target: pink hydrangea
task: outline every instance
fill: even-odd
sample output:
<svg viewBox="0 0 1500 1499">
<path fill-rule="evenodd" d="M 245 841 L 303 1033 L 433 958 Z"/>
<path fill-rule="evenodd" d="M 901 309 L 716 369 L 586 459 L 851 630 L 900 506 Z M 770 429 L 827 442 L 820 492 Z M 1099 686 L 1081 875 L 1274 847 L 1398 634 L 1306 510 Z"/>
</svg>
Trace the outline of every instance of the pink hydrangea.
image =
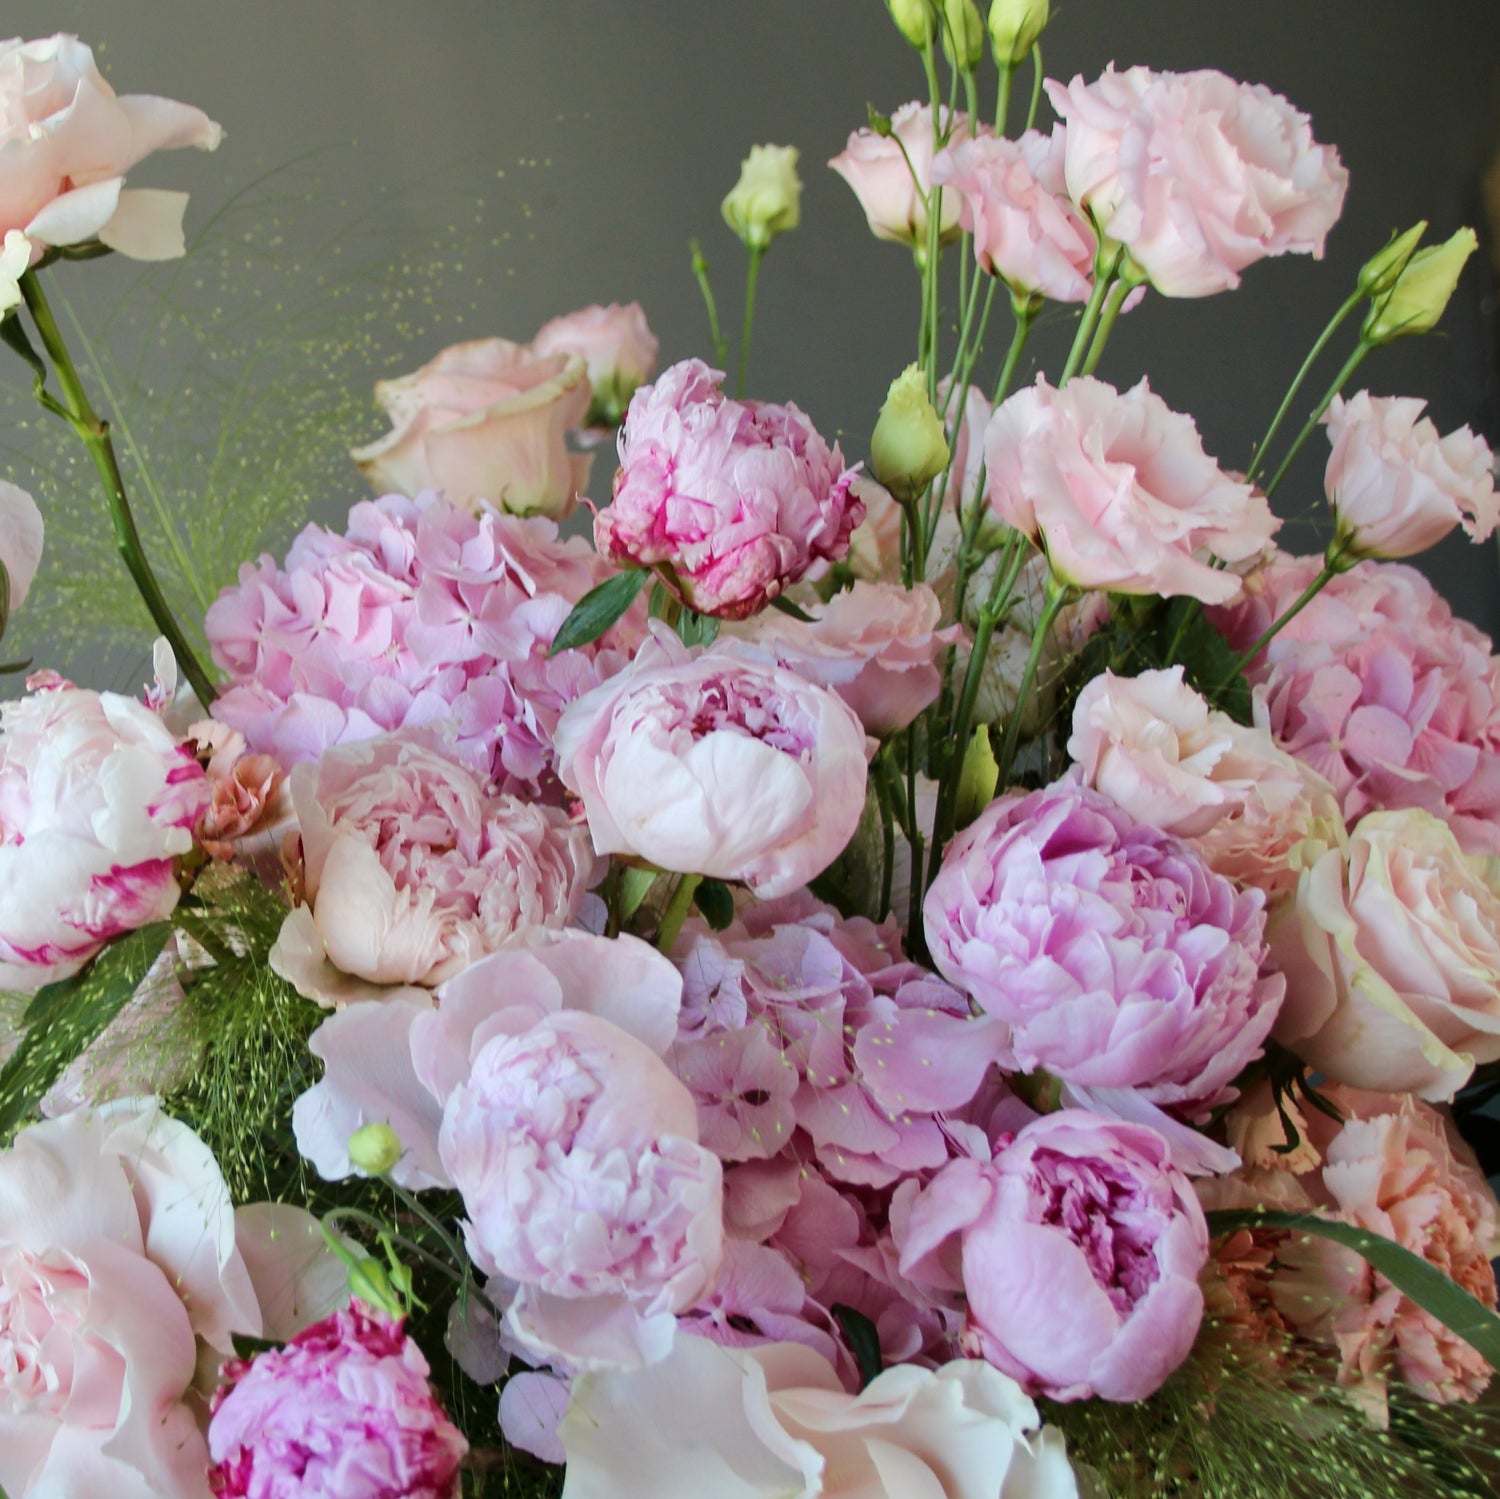
<svg viewBox="0 0 1500 1499">
<path fill-rule="evenodd" d="M 1248 667 L 1262 718 L 1281 745 L 1332 782 L 1350 825 L 1374 808 L 1416 807 L 1448 820 L 1461 845 L 1470 853 L 1500 853 L 1500 664 L 1486 635 L 1460 619 L 1420 573 L 1404 565 L 1366 561 L 1332 580 Z M 1321 558 L 1280 556 L 1248 577 L 1243 603 L 1212 616 L 1236 649 L 1245 649 L 1294 602 L 1320 569 Z"/>
<path fill-rule="evenodd" d="M 923 907 L 928 944 L 937 968 L 1010 1029 L 997 1054 L 1003 1065 L 1046 1071 L 1085 1088 L 1132 1089 L 1157 1106 L 1204 1118 L 1245 1066 L 1259 1056 L 1279 1010 L 1285 986 L 1281 976 L 1259 972 L 1266 954 L 1264 896 L 1214 873 L 1190 846 L 1132 818 L 1102 794 L 1066 781 L 1027 795 L 1002 796 L 949 845 Z"/>
<path fill-rule="evenodd" d="M 632 615 L 593 646 L 547 658 L 552 639 L 576 602 L 608 573 L 584 540 L 562 541 L 550 519 L 507 517 L 485 506 L 473 515 L 429 493 L 409 500 L 395 495 L 353 506 L 345 535 L 309 525 L 293 545 L 282 569 L 268 555 L 242 568 L 237 586 L 225 591 L 207 613 L 206 628 L 215 660 L 230 678 L 214 709 L 217 719 L 244 734 L 252 750 L 273 753 L 284 766 L 318 758 L 325 749 L 403 727 L 435 727 L 452 739 L 465 763 L 511 789 L 534 791 L 550 781 L 552 737 L 562 706 L 618 668 L 640 633 Z"/>
<path fill-rule="evenodd" d="M 619 440 L 620 463 L 611 504 L 596 516 L 595 537 L 600 554 L 619 565 L 659 567 L 694 611 L 727 619 L 745 618 L 805 576 L 817 577 L 847 553 L 851 533 L 863 517 L 863 505 L 849 493 L 855 472 L 845 469 L 837 444 L 831 449 L 797 406 L 728 400 L 720 388 L 723 376 L 695 359 L 674 365 L 633 396 Z"/>
<path fill-rule="evenodd" d="M 404 1331 L 401 1323 L 356 1303 L 297 1334 L 287 1345 L 225 1366 L 208 1431 L 212 1491 L 223 1499 L 439 1499 L 455 1499 L 468 1444 L 441 1407 L 429 1383 L 429 1367 L 418 1346 Z"/>
</svg>

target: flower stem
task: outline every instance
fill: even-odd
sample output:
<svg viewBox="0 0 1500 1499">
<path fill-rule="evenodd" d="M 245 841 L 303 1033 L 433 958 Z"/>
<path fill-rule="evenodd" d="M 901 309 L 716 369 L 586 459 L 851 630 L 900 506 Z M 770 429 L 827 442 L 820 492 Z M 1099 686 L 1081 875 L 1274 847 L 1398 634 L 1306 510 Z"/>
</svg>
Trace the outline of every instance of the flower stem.
<svg viewBox="0 0 1500 1499">
<path fill-rule="evenodd" d="M 662 916 L 654 944 L 665 956 L 670 954 L 693 903 L 695 893 L 702 880 L 702 876 L 697 874 L 684 874 L 679 881 Z"/>
<path fill-rule="evenodd" d="M 1309 604 L 1334 576 L 1342 570 L 1339 566 L 1326 562 L 1324 567 L 1288 610 L 1274 621 L 1255 643 L 1236 660 L 1229 677 L 1221 686 L 1227 685 L 1227 681 L 1243 671 L 1265 648 L 1278 633 Z"/>
<path fill-rule="evenodd" d="M 1135 288 L 1122 277 L 1111 287 L 1087 355 L 1080 372 L 1086 376 L 1094 373 L 1125 301 Z"/>
<path fill-rule="evenodd" d="M 736 399 L 743 397 L 745 389 L 755 310 L 756 295 L 760 266 L 765 250 L 761 247 L 752 246 L 749 250 L 744 313 L 736 388 Z"/>
<path fill-rule="evenodd" d="M 1124 252 L 1123 247 L 1116 247 L 1106 260 L 1103 249 L 1096 259 L 1094 284 L 1061 375 L 1057 383 L 1059 390 L 1077 372 L 1092 339 L 1108 296 L 1119 271 Z"/>
<path fill-rule="evenodd" d="M 1033 633 L 1032 643 L 1017 695 L 1015 708 L 1009 717 L 998 765 L 997 787 L 1004 789 L 1009 783 L 1019 742 L 1023 712 L 1034 683 L 1041 656 L 1058 615 L 1072 591 L 1066 586 L 1060 585 L 1050 573 L 1046 585 L 1045 603 Z"/>
<path fill-rule="evenodd" d="M 67 419 L 87 448 L 103 484 L 116 546 L 158 630 L 166 637 L 184 675 L 206 710 L 211 706 L 217 694 L 211 680 L 188 643 L 163 594 L 148 561 L 131 510 L 107 423 L 101 420 L 93 408 L 72 361 L 36 272 L 28 270 L 20 277 L 20 289 L 39 336 L 57 374 Z"/>
<path fill-rule="evenodd" d="M 1000 137 L 1006 136 L 1010 107 L 1012 87 L 1015 70 L 1014 66 L 1000 65 L 999 70 L 999 82 L 995 120 L 995 134 Z"/>
<path fill-rule="evenodd" d="M 695 239 L 690 241 L 691 261 L 692 272 L 698 284 L 705 304 L 716 361 L 720 365 L 724 365 L 727 355 L 727 342 L 722 333 L 715 300 L 709 279 L 707 263 L 699 243 Z"/>
<path fill-rule="evenodd" d="M 1270 498 L 1307 440 L 1318 424 L 1333 398 L 1339 393 L 1363 360 L 1375 345 L 1361 340 L 1349 357 L 1308 418 L 1264 491 L 1266 498 Z"/>
<path fill-rule="evenodd" d="M 1034 73 L 1032 91 L 1025 128 L 1029 130 L 1033 127 L 1038 112 L 1044 74 L 1042 52 L 1039 43 L 1032 46 L 1031 57 Z"/>
</svg>

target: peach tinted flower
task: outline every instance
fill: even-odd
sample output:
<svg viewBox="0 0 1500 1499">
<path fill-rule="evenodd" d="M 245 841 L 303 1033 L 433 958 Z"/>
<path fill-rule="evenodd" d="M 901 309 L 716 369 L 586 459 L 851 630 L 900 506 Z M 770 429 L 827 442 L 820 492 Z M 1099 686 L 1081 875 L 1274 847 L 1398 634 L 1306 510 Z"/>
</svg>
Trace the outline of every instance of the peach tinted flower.
<svg viewBox="0 0 1500 1499">
<path fill-rule="evenodd" d="M 546 322 L 533 338 L 531 348 L 536 355 L 579 355 L 585 358 L 592 397 L 586 420 L 590 424 L 618 425 L 636 388 L 654 373 L 659 344 L 639 303 L 592 305 Z"/>
<path fill-rule="evenodd" d="M 0 563 L 5 567 L 9 591 L 9 609 L 13 614 L 23 603 L 37 570 L 43 549 L 44 525 L 40 511 L 28 493 L 7 481 L 0 480 Z"/>
<path fill-rule="evenodd" d="M 275 758 L 267 754 L 250 754 L 244 736 L 210 719 L 193 725 L 189 731 L 200 756 L 207 756 L 205 768 L 210 790 L 210 802 L 195 830 L 195 838 L 213 858 L 228 861 L 234 857 L 236 843 L 254 831 L 269 813 L 285 780 Z"/>
</svg>

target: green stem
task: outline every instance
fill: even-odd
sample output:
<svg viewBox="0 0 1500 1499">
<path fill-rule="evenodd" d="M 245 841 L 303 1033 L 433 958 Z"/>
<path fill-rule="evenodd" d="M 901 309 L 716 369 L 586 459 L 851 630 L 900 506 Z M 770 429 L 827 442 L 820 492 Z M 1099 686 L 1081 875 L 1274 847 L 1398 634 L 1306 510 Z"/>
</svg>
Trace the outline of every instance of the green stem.
<svg viewBox="0 0 1500 1499">
<path fill-rule="evenodd" d="M 1039 43 L 1033 46 L 1031 56 L 1034 73 L 1032 90 L 1025 128 L 1029 130 L 1033 127 L 1038 112 L 1044 73 L 1042 52 Z"/>
<path fill-rule="evenodd" d="M 1364 301 L 1364 293 L 1357 289 L 1335 313 L 1316 340 L 1294 378 L 1263 437 L 1253 450 L 1250 464 L 1246 475 L 1247 481 L 1253 481 L 1262 468 L 1271 443 L 1288 413 L 1297 394 L 1314 364 L 1334 334 L 1354 309 Z"/>
<path fill-rule="evenodd" d="M 907 954 L 917 959 L 925 948 L 922 920 L 922 903 L 925 892 L 923 876 L 925 843 L 921 830 L 916 797 L 917 727 L 915 722 L 906 729 L 906 783 L 907 837 L 909 846 L 911 875 L 907 919 Z"/>
<path fill-rule="evenodd" d="M 684 874 L 679 881 L 663 914 L 655 941 L 658 950 L 666 955 L 670 954 L 693 903 L 694 895 L 703 878 L 697 874 Z"/>
<path fill-rule="evenodd" d="M 1016 706 L 1009 718 L 998 766 L 997 786 L 1002 789 L 1008 786 L 1019 742 L 1024 707 L 1032 689 L 1042 654 L 1058 614 L 1069 597 L 1070 589 L 1060 584 L 1049 574 L 1047 582 L 1044 607 L 1035 627 L 1030 650 L 1017 695 Z"/>
<path fill-rule="evenodd" d="M 754 318 L 759 271 L 764 252 L 763 247 L 751 246 L 749 251 L 744 314 L 736 388 L 736 399 L 744 396 Z"/>
<path fill-rule="evenodd" d="M 468 1262 L 468 1258 L 461 1247 L 445 1226 L 414 1194 L 396 1184 L 387 1177 L 384 1181 L 396 1198 L 427 1225 L 430 1230 L 436 1234 L 444 1247 L 453 1258 L 455 1265 L 462 1266 Z"/>
<path fill-rule="evenodd" d="M 1127 281 L 1121 277 L 1111 288 L 1081 371 L 1086 376 L 1094 373 L 1125 301 L 1135 288 Z"/>
<path fill-rule="evenodd" d="M 876 919 L 881 922 L 890 911 L 895 857 L 895 832 L 891 791 L 888 778 L 892 765 L 883 747 L 875 763 L 873 777 L 882 827 L 882 883 Z"/>
<path fill-rule="evenodd" d="M 1375 345 L 1369 344 L 1362 339 L 1351 354 L 1308 418 L 1264 491 L 1266 498 L 1270 498 L 1307 440 L 1318 424 L 1331 401 L 1339 393 L 1363 360 Z"/>
<path fill-rule="evenodd" d="M 690 241 L 692 271 L 700 289 L 706 307 L 710 328 L 710 332 L 717 364 L 724 365 L 727 355 L 727 343 L 722 334 L 715 300 L 709 279 L 706 259 L 697 240 Z"/>
<path fill-rule="evenodd" d="M 1254 644 L 1236 659 L 1229 677 L 1220 687 L 1224 686 L 1236 675 L 1242 673 L 1284 627 L 1303 610 L 1341 569 L 1325 561 L 1324 567 L 1287 611 L 1275 620 Z"/>
<path fill-rule="evenodd" d="M 208 675 L 188 643 L 167 602 L 152 571 L 132 515 L 107 423 L 101 420 L 93 408 L 72 361 L 36 273 L 28 270 L 20 277 L 20 289 L 44 347 L 57 374 L 70 424 L 87 448 L 102 481 L 117 548 L 158 630 L 167 638 L 181 670 L 206 711 L 218 695 Z"/>
<path fill-rule="evenodd" d="M 1106 301 L 1118 273 L 1124 252 L 1123 247 L 1116 247 L 1106 260 L 1103 249 L 1096 260 L 1094 284 L 1057 386 L 1061 389 L 1076 373 L 1091 341 Z"/>
<path fill-rule="evenodd" d="M 999 68 L 999 82 L 995 120 L 995 134 L 1000 137 L 1006 136 L 1015 66 L 1002 64 Z"/>
<path fill-rule="evenodd" d="M 408 1253 L 421 1258 L 435 1269 L 461 1285 L 464 1277 L 454 1268 L 416 1242 L 400 1234 L 374 1215 L 352 1207 L 341 1207 L 330 1211 L 323 1220 L 331 1231 L 344 1221 L 362 1224 Z"/>
</svg>

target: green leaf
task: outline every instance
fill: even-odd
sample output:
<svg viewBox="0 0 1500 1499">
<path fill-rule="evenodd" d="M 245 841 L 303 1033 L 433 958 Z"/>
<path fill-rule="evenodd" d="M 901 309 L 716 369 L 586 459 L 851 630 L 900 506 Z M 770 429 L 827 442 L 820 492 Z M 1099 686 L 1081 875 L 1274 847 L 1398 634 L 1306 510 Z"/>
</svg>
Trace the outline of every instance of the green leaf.
<svg viewBox="0 0 1500 1499">
<path fill-rule="evenodd" d="M 9 574 L 3 559 L 0 559 L 0 639 L 4 636 L 9 621 L 11 592 Z"/>
<path fill-rule="evenodd" d="M 1493 1366 L 1500 1366 L 1500 1316 L 1434 1267 L 1393 1240 L 1343 1222 L 1313 1214 L 1251 1209 L 1211 1212 L 1206 1215 L 1211 1233 L 1215 1236 L 1242 1228 L 1271 1228 L 1324 1237 L 1355 1251 L 1406 1297 L 1442 1322 L 1450 1331 L 1465 1341 Z"/>
<path fill-rule="evenodd" d="M 847 1305 L 835 1303 L 830 1309 L 838 1322 L 858 1368 L 862 1389 L 870 1384 L 882 1371 L 883 1363 L 877 1330 L 869 1318 Z"/>
<path fill-rule="evenodd" d="M 654 867 L 627 866 L 624 870 L 621 881 L 621 916 L 628 921 L 641 906 L 661 872 Z"/>
<path fill-rule="evenodd" d="M 685 646 L 692 647 L 697 645 L 710 646 L 719 634 L 720 620 L 711 616 L 701 615 L 690 609 L 684 608 L 680 611 L 676 624 L 677 633 Z"/>
<path fill-rule="evenodd" d="M 694 891 L 694 901 L 697 908 L 714 931 L 724 931 L 734 919 L 734 897 L 728 886 L 717 879 L 704 878 Z"/>
<path fill-rule="evenodd" d="M 814 622 L 812 617 L 793 602 L 780 594 L 770 600 L 771 606 L 797 620 L 807 623 Z"/>
<path fill-rule="evenodd" d="M 563 650 L 587 645 L 597 639 L 625 614 L 651 575 L 648 569 L 633 569 L 616 574 L 584 595 L 562 624 L 548 652 L 550 658 Z"/>
</svg>

